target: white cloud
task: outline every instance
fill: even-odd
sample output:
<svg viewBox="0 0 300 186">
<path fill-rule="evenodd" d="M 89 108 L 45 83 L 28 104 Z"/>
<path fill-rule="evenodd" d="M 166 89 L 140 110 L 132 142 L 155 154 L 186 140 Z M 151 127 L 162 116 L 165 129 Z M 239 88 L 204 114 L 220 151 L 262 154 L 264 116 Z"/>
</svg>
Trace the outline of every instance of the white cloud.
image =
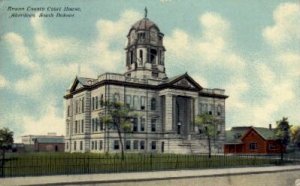
<svg viewBox="0 0 300 186">
<path fill-rule="evenodd" d="M 79 50 L 78 45 L 79 47 L 79 41 L 73 38 L 66 38 L 60 37 L 50 36 L 44 28 L 43 25 L 43 19 L 38 17 L 35 17 L 30 20 L 31 24 L 35 31 L 35 48 L 39 55 L 44 59 L 49 59 L 62 57 L 64 55 L 71 54 L 75 55 Z M 54 62 L 57 60 L 50 60 L 50 62 Z"/>
<path fill-rule="evenodd" d="M 63 117 L 57 116 L 57 111 L 55 106 L 50 104 L 46 105 L 44 105 L 45 110 L 43 110 L 44 113 L 40 118 L 36 118 L 32 116 L 26 115 L 21 118 L 24 129 L 24 134 L 36 134 L 34 135 L 42 134 L 46 134 L 49 132 L 55 132 L 59 135 L 61 135 L 65 134 L 65 123 L 63 119 Z"/>
<path fill-rule="evenodd" d="M 275 22 L 273 26 L 269 26 L 264 29 L 263 32 L 263 36 L 271 45 L 275 47 L 288 46 L 288 44 L 296 42 L 299 46 L 300 36 L 300 8 L 299 3 L 281 3 L 273 13 L 273 17 Z"/>
<path fill-rule="evenodd" d="M 13 55 L 15 58 L 15 62 L 25 68 L 31 69 L 35 69 L 37 66 L 31 58 L 28 48 L 25 46 L 24 39 L 19 35 L 15 33 L 11 32 L 6 34 L 5 33 L 4 40 L 8 43 L 12 50 L 13 54 Z"/>
<path fill-rule="evenodd" d="M 121 15 L 119 20 L 115 21 L 100 19 L 102 20 L 97 21 L 96 25 L 99 32 L 99 39 L 102 41 L 121 40 L 124 40 L 124 34 L 127 34 L 129 30 L 129 25 L 131 25 L 142 17 L 143 16 L 139 13 L 135 11 L 131 10 L 125 10 Z"/>
<path fill-rule="evenodd" d="M 0 75 L 0 89 L 3 88 L 7 87 L 9 83 L 4 76 Z"/>
<path fill-rule="evenodd" d="M 41 94 L 42 88 L 44 84 L 44 82 L 43 75 L 42 75 L 38 73 L 34 73 L 27 78 L 20 79 L 15 83 L 15 87 L 16 93 L 23 95 L 25 95 L 32 98 L 38 99 L 41 98 L 36 96 L 45 96 Z"/>
<path fill-rule="evenodd" d="M 242 77 L 238 77 L 240 78 L 233 77 L 225 87 L 226 93 L 227 94 L 230 96 L 227 100 L 227 105 L 226 105 L 228 110 L 234 110 L 246 108 L 247 104 L 246 106 L 245 100 L 242 97 L 242 95 L 246 93 L 249 89 L 250 88 L 248 82 Z"/>
</svg>

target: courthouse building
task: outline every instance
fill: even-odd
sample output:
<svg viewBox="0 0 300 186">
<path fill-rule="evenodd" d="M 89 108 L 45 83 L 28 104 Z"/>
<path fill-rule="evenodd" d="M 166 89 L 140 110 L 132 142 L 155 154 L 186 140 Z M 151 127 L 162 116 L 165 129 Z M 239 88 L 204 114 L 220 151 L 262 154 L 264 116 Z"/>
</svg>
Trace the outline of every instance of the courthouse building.
<svg viewBox="0 0 300 186">
<path fill-rule="evenodd" d="M 227 97 L 222 89 L 209 89 L 205 88 L 186 73 L 173 77 L 168 77 L 166 72 L 165 63 L 165 54 L 166 50 L 163 43 L 164 35 L 156 24 L 149 19 L 146 16 L 131 26 L 127 35 L 126 58 L 124 66 L 124 73 L 104 73 L 95 78 L 76 77 L 73 83 L 64 96 L 65 100 L 66 124 L 65 147 L 65 152 L 97 152 L 101 153 L 108 152 L 120 152 L 120 144 L 117 132 L 115 129 L 108 127 L 101 122 L 100 118 L 107 113 L 107 109 L 103 103 L 107 101 L 117 101 L 129 105 L 137 115 L 132 121 L 131 131 L 122 134 L 124 141 L 124 147 L 125 151 L 139 153 L 143 152 L 170 153 L 204 153 L 208 151 L 207 141 L 203 133 L 200 132 L 194 122 L 196 116 L 204 112 L 213 115 L 220 120 L 216 125 L 218 132 L 212 143 L 213 151 L 218 152 L 223 152 L 223 147 L 225 135 L 225 100 Z"/>
</svg>

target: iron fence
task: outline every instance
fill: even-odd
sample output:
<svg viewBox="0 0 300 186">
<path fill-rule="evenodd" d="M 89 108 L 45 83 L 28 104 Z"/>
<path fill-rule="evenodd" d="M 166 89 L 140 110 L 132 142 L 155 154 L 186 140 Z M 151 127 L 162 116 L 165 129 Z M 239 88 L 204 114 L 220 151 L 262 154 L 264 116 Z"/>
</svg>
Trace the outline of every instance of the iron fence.
<svg viewBox="0 0 300 186">
<path fill-rule="evenodd" d="M 127 154 L 123 161 L 119 154 L 111 155 L 79 154 L 70 154 L 65 153 L 61 154 L 40 154 L 26 155 L 10 156 L 0 163 L 0 177 L 30 176 L 52 175 L 75 174 L 104 173 L 131 172 L 135 172 L 161 170 L 196 169 L 217 168 L 238 167 L 259 166 L 280 165 L 290 163 L 299 163 L 300 159 L 293 157 L 286 158 L 281 162 L 280 156 L 243 155 L 214 155 L 210 158 L 206 155 L 194 155 L 154 154 Z"/>
</svg>

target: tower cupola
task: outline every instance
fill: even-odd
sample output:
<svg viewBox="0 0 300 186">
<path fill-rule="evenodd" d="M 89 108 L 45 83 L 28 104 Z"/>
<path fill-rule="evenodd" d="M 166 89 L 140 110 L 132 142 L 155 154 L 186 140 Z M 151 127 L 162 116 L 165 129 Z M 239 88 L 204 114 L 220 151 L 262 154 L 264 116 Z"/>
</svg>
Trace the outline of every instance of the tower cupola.
<svg viewBox="0 0 300 186">
<path fill-rule="evenodd" d="M 147 17 L 147 8 L 145 8 L 145 14 L 144 18 L 138 21 L 131 27 L 127 36 L 128 41 L 125 49 L 126 51 L 126 70 L 125 75 L 142 79 L 155 79 L 160 80 L 166 77 L 165 70 L 164 59 L 164 55 L 165 49 L 163 45 L 163 40 L 164 34 L 160 32 L 159 27 L 152 21 Z"/>
</svg>

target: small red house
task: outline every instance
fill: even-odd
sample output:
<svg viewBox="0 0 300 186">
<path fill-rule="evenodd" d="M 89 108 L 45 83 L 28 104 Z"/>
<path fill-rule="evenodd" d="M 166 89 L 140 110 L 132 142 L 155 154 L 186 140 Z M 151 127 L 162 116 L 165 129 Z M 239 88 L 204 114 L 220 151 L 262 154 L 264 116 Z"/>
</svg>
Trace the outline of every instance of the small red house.
<svg viewBox="0 0 300 186">
<path fill-rule="evenodd" d="M 224 153 L 247 154 L 276 154 L 281 152 L 281 147 L 280 143 L 276 140 L 274 131 L 271 127 L 267 128 L 258 127 L 254 127 L 250 126 L 252 127 L 233 127 L 230 131 L 226 131 L 226 141 L 224 145 Z M 285 151 L 285 148 L 283 147 L 283 151 Z"/>
</svg>

